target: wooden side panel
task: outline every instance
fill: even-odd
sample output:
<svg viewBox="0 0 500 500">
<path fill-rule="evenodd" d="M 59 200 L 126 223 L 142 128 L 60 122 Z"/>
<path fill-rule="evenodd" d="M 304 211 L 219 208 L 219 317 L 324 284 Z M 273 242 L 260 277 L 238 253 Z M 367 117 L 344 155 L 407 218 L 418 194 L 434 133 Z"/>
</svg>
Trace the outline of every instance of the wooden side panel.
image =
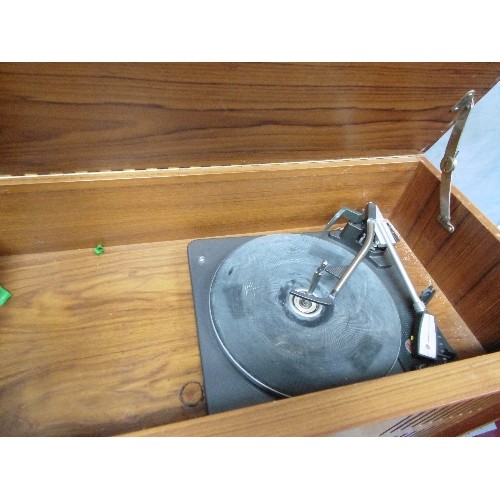
<svg viewBox="0 0 500 500">
<path fill-rule="evenodd" d="M 268 165 L 242 167 L 197 168 L 157 171 L 50 176 L 18 177 L 0 179 L 0 226 L 0 253 L 5 254 L 40 252 L 80 248 L 92 248 L 99 242 L 107 246 L 268 231 L 297 227 L 324 225 L 342 204 L 360 209 L 370 200 L 375 200 L 387 214 L 393 209 L 418 163 L 415 157 Z"/>
<path fill-rule="evenodd" d="M 482 341 L 484 346 L 487 351 L 500 351 L 500 322 L 498 296 L 500 295 L 499 285 L 500 281 L 500 266 L 497 264 L 493 270 L 481 280 L 461 299 L 455 305 L 469 325 L 474 325 L 473 329 L 477 332 L 482 332 L 477 335 Z"/>
<path fill-rule="evenodd" d="M 437 221 L 439 210 L 439 171 L 427 161 L 422 158 L 422 166 L 417 169 L 414 176 L 390 218 L 417 256 L 486 349 L 491 351 L 500 349 L 500 294 L 499 290 L 500 270 L 500 234 L 497 228 L 455 188 L 453 187 L 451 204 L 452 212 L 452 221 L 456 231 L 450 235 Z"/>
<path fill-rule="evenodd" d="M 219 165 L 311 160 L 418 153 L 436 141 L 452 120 L 449 108 L 469 89 L 474 88 L 479 98 L 494 85 L 500 75 L 500 63 L 230 63 L 168 64 L 108 63 L 0 64 L 0 173 L 10 174 L 87 171 L 114 169 Z"/>
</svg>

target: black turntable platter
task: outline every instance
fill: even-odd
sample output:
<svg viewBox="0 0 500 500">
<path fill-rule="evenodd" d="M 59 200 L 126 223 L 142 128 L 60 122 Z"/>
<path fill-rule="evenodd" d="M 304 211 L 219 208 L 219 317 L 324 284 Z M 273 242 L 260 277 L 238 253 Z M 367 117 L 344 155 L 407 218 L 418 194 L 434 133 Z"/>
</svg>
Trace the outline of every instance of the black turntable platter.
<svg viewBox="0 0 500 500">
<path fill-rule="evenodd" d="M 294 306 L 290 291 L 295 288 L 307 289 L 312 275 L 322 260 L 339 267 L 347 266 L 352 259 L 352 253 L 328 241 L 304 234 L 279 234 L 256 238 L 241 245 L 228 255 L 217 270 L 210 288 L 210 313 L 216 335 L 227 356 L 242 374 L 261 387 L 281 396 L 291 396 L 387 375 L 396 362 L 401 345 L 401 323 L 396 305 L 380 279 L 367 263 L 361 263 L 332 306 L 320 306 L 312 313 Z M 326 297 L 335 277 L 320 282 L 319 289 Z"/>
</svg>

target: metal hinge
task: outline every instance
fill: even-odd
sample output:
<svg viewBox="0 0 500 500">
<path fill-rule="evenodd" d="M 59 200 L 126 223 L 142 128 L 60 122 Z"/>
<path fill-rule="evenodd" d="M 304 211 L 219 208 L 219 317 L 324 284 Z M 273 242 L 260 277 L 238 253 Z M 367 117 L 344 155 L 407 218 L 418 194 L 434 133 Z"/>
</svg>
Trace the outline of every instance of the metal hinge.
<svg viewBox="0 0 500 500">
<path fill-rule="evenodd" d="M 451 233 L 454 231 L 454 227 L 451 223 L 450 208 L 451 183 L 452 173 L 457 164 L 458 146 L 460 138 L 470 111 L 474 105 L 475 90 L 470 90 L 452 107 L 451 112 L 459 112 L 458 116 L 448 142 L 443 158 L 440 164 L 441 171 L 440 198 L 440 214 L 437 219 L 445 229 Z"/>
</svg>

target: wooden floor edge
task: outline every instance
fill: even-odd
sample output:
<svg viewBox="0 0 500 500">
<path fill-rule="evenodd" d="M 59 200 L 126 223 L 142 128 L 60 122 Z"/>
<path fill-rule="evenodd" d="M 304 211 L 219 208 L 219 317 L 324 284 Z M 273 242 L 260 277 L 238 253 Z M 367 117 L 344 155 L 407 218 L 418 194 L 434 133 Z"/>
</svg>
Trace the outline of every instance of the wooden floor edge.
<svg viewBox="0 0 500 500">
<path fill-rule="evenodd" d="M 337 388 L 293 398 L 208 416 L 122 435 L 129 436 L 306 436 L 326 435 L 372 423 L 405 416 L 478 397 L 500 392 L 500 353 L 493 353 L 422 370 Z"/>
</svg>

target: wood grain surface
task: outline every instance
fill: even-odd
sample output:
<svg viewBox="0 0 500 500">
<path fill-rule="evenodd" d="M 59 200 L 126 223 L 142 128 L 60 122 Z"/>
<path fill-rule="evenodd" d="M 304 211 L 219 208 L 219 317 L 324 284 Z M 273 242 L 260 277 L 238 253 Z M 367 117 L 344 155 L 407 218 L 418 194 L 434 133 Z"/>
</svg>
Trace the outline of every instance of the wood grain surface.
<svg viewBox="0 0 500 500">
<path fill-rule="evenodd" d="M 375 422 L 425 411 L 484 395 L 495 394 L 500 391 L 500 353 L 493 353 L 440 366 L 351 385 L 224 413 L 144 430 L 131 434 L 137 436 L 299 436 L 328 435 Z"/>
<path fill-rule="evenodd" d="M 342 205 L 360 209 L 370 200 L 376 200 L 383 211 L 390 214 L 420 161 L 415 157 L 402 157 L 305 163 L 201 168 L 140 172 L 136 171 L 75 175 L 0 178 L 0 226 L 0 250 L 2 254 L 41 252 L 92 247 L 100 242 L 108 246 L 266 231 L 325 224 Z"/>
<path fill-rule="evenodd" d="M 420 153 L 434 143 L 449 126 L 452 119 L 449 109 L 472 87 L 479 98 L 494 85 L 500 75 L 500 63 L 181 63 L 152 64 L 140 63 L 0 63 L 0 174 L 65 172 L 136 168 L 225 165 Z"/>
<path fill-rule="evenodd" d="M 1 283 L 14 295 L 0 311 L 0 435 L 108 435 L 203 415 L 205 411 L 202 389 L 203 384 L 190 286 L 185 243 L 163 243 L 107 248 L 102 256 L 96 256 L 91 249 L 69 252 L 50 253 L 0 258 Z"/>
<path fill-rule="evenodd" d="M 155 427 L 204 415 L 206 410 L 202 396 L 202 377 L 187 258 L 187 240 L 114 247 L 107 247 L 103 256 L 94 256 L 92 249 L 0 257 L 0 274 L 2 283 L 14 296 L 0 310 L 0 435 L 111 435 Z M 439 289 L 430 306 L 449 342 L 463 359 L 480 355 L 485 352 Z M 430 281 L 428 276 L 405 244 L 401 242 L 399 252 L 417 289 L 424 289 Z"/>
<path fill-rule="evenodd" d="M 439 213 L 439 170 L 422 157 L 422 164 L 416 171 L 394 212 L 392 220 L 412 249 L 486 349 L 492 351 L 500 349 L 500 232 L 487 217 L 483 214 L 457 189 L 453 187 L 451 199 L 451 219 L 456 231 L 449 234 L 436 220 Z"/>
</svg>

